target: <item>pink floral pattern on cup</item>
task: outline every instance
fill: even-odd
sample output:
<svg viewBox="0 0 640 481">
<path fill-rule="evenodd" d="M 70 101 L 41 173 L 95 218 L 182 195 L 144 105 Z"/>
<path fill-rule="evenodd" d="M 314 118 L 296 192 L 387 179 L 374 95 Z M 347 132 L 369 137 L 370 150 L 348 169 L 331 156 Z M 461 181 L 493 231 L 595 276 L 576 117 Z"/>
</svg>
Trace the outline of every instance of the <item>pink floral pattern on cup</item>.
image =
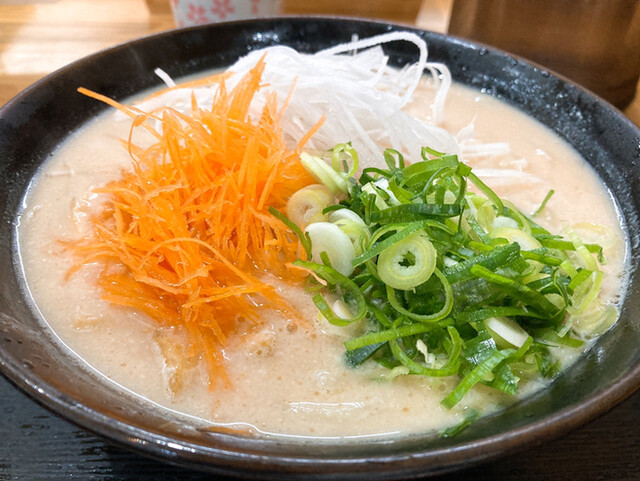
<svg viewBox="0 0 640 481">
<path fill-rule="evenodd" d="M 227 15 L 232 15 L 235 11 L 234 5 L 231 5 L 231 0 L 213 0 L 214 5 L 211 9 L 211 13 L 216 16 L 219 21 L 224 21 L 227 17 Z"/>
<path fill-rule="evenodd" d="M 280 9 L 280 0 L 170 0 L 176 24 L 179 27 L 198 25 L 208 23 L 249 18 L 263 17 L 277 15 Z"/>
<path fill-rule="evenodd" d="M 207 18 L 205 9 L 201 6 L 197 6 L 189 3 L 188 7 L 187 18 L 195 24 L 201 24 L 207 22 Z"/>
</svg>

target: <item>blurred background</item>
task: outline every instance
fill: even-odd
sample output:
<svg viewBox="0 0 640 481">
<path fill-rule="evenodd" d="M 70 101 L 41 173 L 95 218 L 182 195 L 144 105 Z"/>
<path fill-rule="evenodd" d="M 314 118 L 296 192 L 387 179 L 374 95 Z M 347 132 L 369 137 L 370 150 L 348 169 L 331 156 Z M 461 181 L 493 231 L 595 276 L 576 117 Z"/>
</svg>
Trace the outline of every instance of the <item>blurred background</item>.
<svg viewBox="0 0 640 481">
<path fill-rule="evenodd" d="M 640 71 L 640 0 L 354 0 L 347 2 L 342 0 L 0 0 L 0 106 L 26 87 L 45 75 L 77 59 L 107 47 L 139 37 L 180 26 L 252 16 L 325 14 L 366 17 L 386 20 L 477 40 L 532 59 L 581 83 L 621 108 L 631 119 L 640 125 L 640 98 L 633 100 Z"/>
<path fill-rule="evenodd" d="M 43 76 L 73 61 L 102 49 L 139 37 L 176 27 L 169 0 L 0 0 L 0 106 L 22 90 Z M 279 11 L 285 14 L 334 14 L 368 16 L 421 26 L 442 32 L 446 28 L 452 0 L 370 0 L 346 2 L 342 0 L 283 0 L 277 2 Z M 187 0 L 172 0 L 180 7 L 188 8 Z M 194 6 L 192 19 L 199 20 L 198 11 Z M 219 0 L 218 5 L 229 4 L 229 0 Z M 423 3 L 428 6 L 424 14 L 420 11 Z M 239 0 L 247 4 L 255 3 L 250 0 Z"/>
</svg>

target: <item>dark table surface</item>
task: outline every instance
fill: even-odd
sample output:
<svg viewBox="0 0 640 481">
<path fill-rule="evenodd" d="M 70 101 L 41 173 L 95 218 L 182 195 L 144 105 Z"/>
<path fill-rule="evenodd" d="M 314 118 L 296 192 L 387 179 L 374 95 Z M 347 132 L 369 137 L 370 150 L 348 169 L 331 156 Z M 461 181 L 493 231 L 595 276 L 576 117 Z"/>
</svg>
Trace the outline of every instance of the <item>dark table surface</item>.
<svg viewBox="0 0 640 481">
<path fill-rule="evenodd" d="M 182 481 L 226 479 L 166 465 L 114 446 L 105 441 L 70 424 L 36 404 L 0 376 L 0 481 L 27 480 L 31 481 L 71 479 L 86 480 L 178 480 Z M 563 480 L 591 481 L 599 480 L 619 480 L 640 481 L 640 391 L 604 416 L 558 440 L 470 469 L 436 478 L 443 481 L 516 480 L 520 481 Z"/>
</svg>

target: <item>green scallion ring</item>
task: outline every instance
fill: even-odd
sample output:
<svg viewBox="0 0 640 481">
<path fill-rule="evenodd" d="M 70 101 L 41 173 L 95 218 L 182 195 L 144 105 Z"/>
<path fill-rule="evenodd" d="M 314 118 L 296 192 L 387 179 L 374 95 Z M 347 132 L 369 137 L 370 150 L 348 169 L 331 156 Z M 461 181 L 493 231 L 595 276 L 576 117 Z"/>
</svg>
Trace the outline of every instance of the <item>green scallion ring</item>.
<svg viewBox="0 0 640 481">
<path fill-rule="evenodd" d="M 435 313 L 426 315 L 418 314 L 405 309 L 399 302 L 394 289 L 387 285 L 386 289 L 389 302 L 394 309 L 399 313 L 411 319 L 424 322 L 436 322 L 441 320 L 448 316 L 452 310 L 454 301 L 453 294 L 453 290 L 450 283 L 437 267 L 432 274 L 436 275 L 442 284 L 444 289 L 445 299 L 445 303 L 441 310 Z"/>
<path fill-rule="evenodd" d="M 378 275 L 385 284 L 395 289 L 410 290 L 426 282 L 432 275 L 436 266 L 437 252 L 430 240 L 422 232 L 416 232 L 386 248 L 379 254 L 377 264 Z"/>
</svg>

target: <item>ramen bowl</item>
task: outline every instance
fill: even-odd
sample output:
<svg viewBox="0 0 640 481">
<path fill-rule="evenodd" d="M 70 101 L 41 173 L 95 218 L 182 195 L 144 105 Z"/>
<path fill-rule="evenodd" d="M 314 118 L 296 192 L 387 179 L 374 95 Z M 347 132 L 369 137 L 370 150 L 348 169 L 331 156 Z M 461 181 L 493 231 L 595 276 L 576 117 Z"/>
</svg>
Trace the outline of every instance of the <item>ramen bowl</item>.
<svg viewBox="0 0 640 481">
<path fill-rule="evenodd" d="M 393 479 L 451 471 L 551 439 L 598 416 L 624 399 L 640 385 L 640 279 L 638 275 L 640 210 L 640 133 L 637 127 L 601 99 L 538 66 L 487 47 L 437 34 L 378 22 L 331 18 L 284 18 L 219 24 L 172 31 L 130 42 L 80 60 L 52 74 L 21 93 L 0 110 L 0 272 L 0 364 L 2 373 L 25 393 L 64 418 L 127 448 L 173 463 L 215 473 L 281 479 Z M 72 355 L 42 323 L 25 290 L 17 248 L 16 231 L 23 198 L 39 167 L 62 141 L 106 107 L 75 92 L 79 85 L 118 100 L 160 84 L 153 71 L 158 66 L 175 78 L 228 66 L 253 49 L 284 44 L 309 53 L 352 39 L 353 33 L 362 38 L 397 30 L 412 30 L 428 42 L 430 60 L 446 63 L 455 81 L 499 98 L 545 125 L 577 150 L 593 168 L 616 201 L 627 236 L 629 280 L 618 323 L 548 387 L 495 414 L 480 419 L 456 437 L 444 438 L 430 434 L 358 442 L 337 439 L 298 442 L 276 437 L 259 437 L 201 429 L 183 417 L 168 417 L 136 397 L 125 394 L 75 362 Z M 416 59 L 414 49 L 396 42 L 384 45 L 392 63 L 399 66 Z"/>
</svg>

